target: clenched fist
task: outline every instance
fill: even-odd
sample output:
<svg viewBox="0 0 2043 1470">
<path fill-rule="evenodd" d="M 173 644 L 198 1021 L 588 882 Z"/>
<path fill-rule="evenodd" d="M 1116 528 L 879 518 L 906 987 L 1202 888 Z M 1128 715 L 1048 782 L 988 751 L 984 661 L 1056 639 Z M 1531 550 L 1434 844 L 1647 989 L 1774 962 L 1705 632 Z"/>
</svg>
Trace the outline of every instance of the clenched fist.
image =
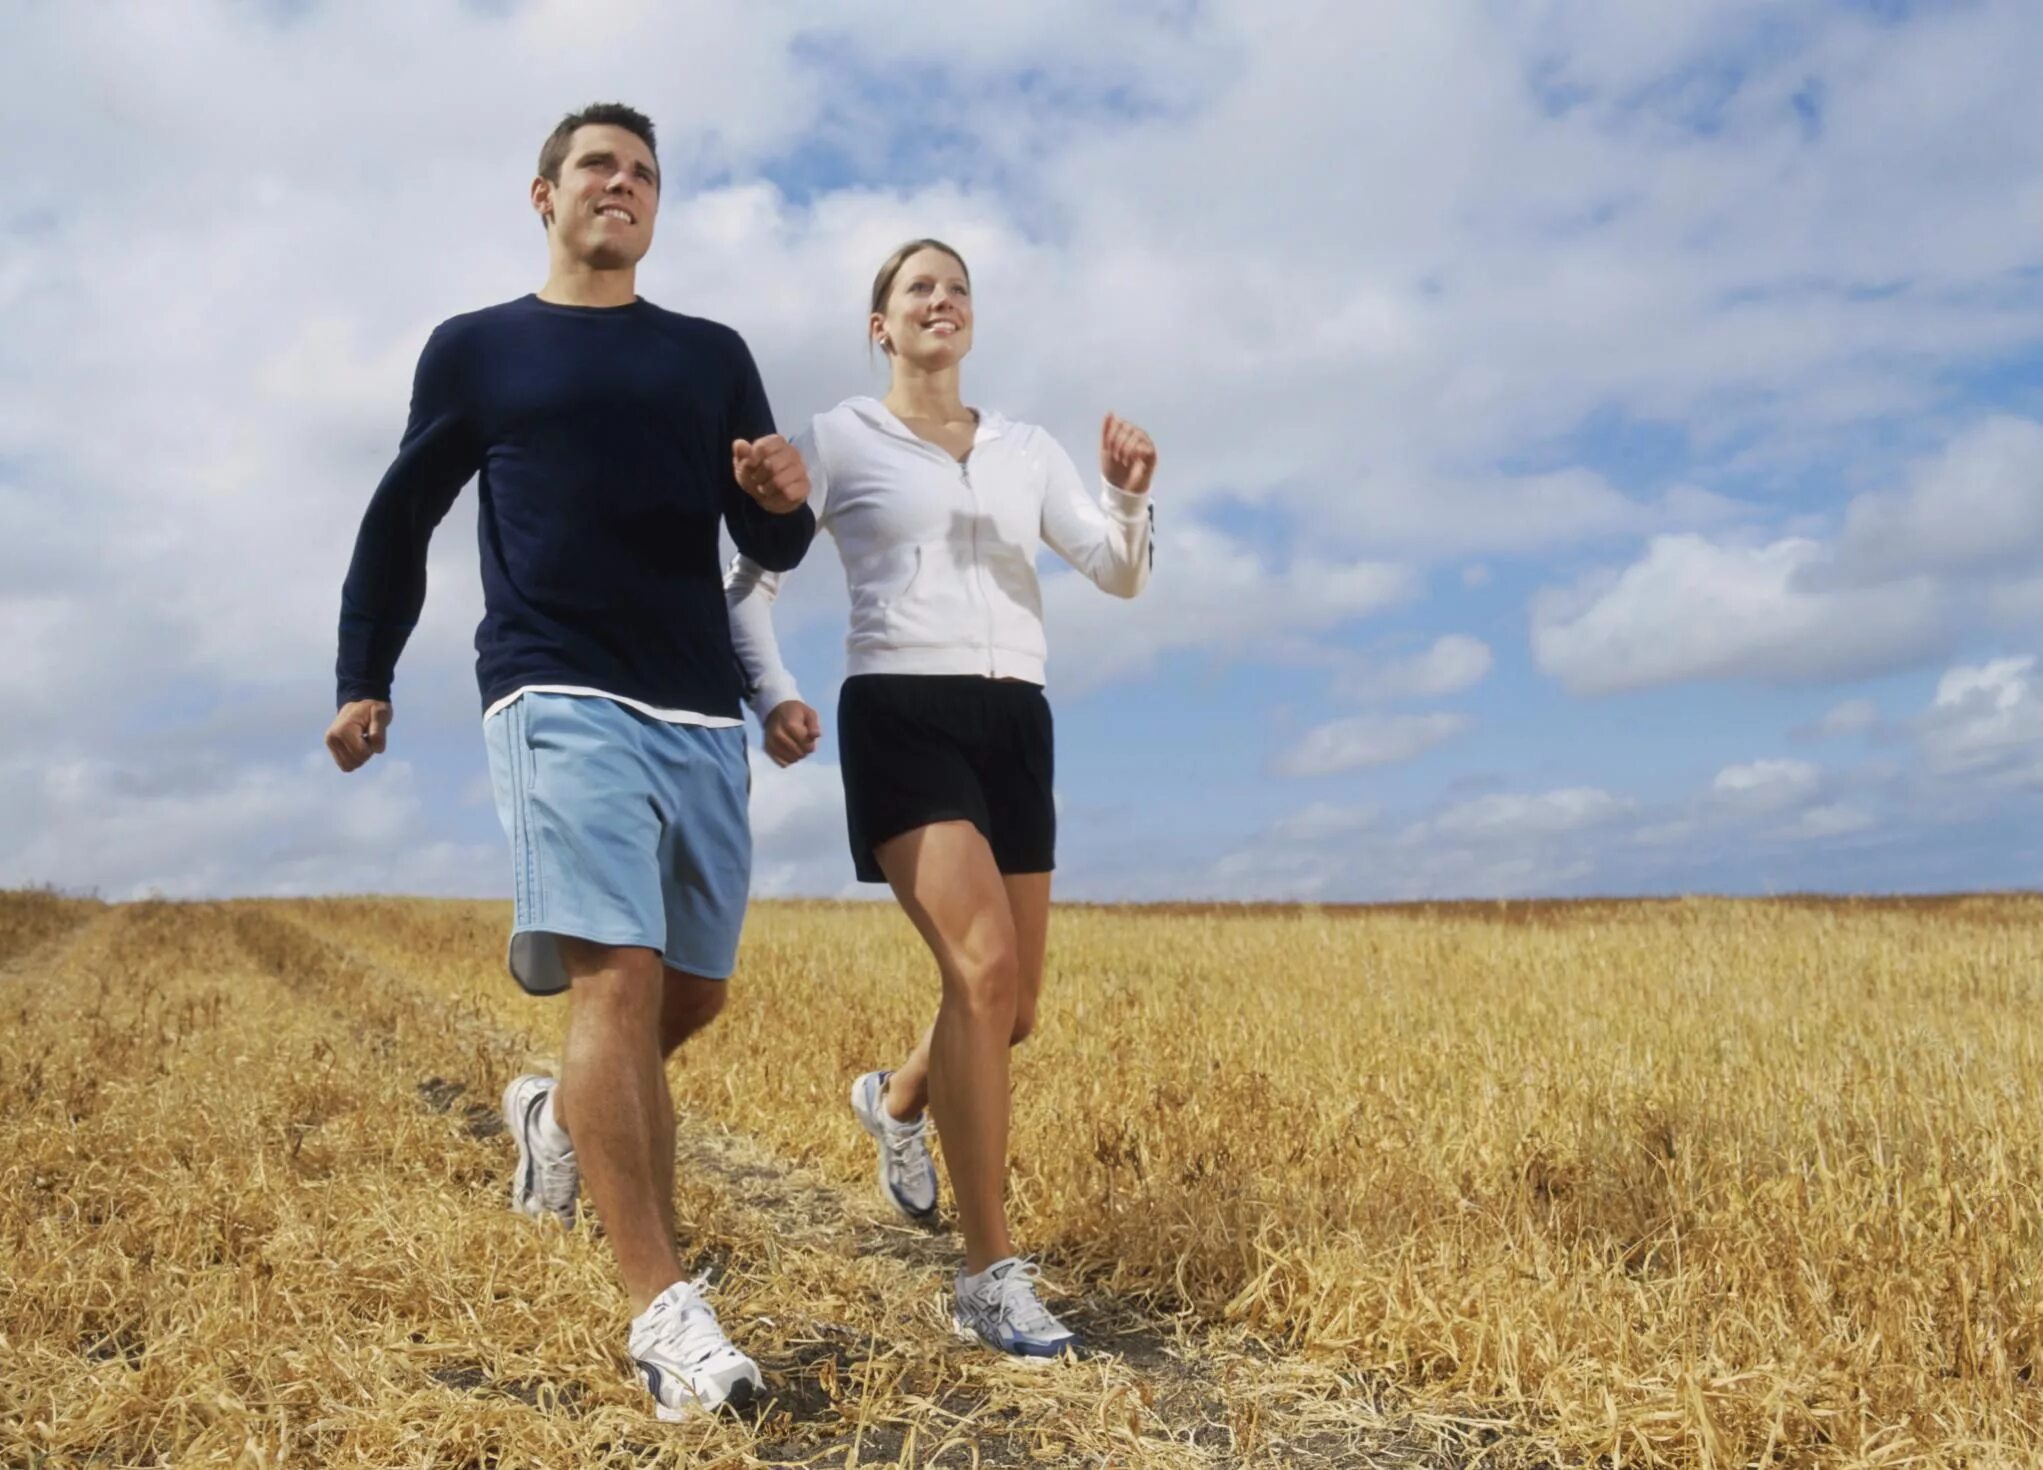
<svg viewBox="0 0 2043 1470">
<path fill-rule="evenodd" d="M 1100 452 L 1102 474 L 1109 484 L 1130 495 L 1147 493 L 1157 461 L 1156 447 L 1148 434 L 1138 426 L 1108 413 L 1103 424 Z"/>
<path fill-rule="evenodd" d="M 392 706 L 387 701 L 364 699 L 352 701 L 341 707 L 325 735 L 326 746 L 342 772 L 352 772 L 386 749 L 387 731 L 393 717 Z"/>
<path fill-rule="evenodd" d="M 765 719 L 763 745 L 767 754 L 781 767 L 786 767 L 814 753 L 820 737 L 820 724 L 817 711 L 800 700 L 790 699 L 776 706 Z"/>
<path fill-rule="evenodd" d="M 798 451 L 782 436 L 775 434 L 753 441 L 735 440 L 732 447 L 734 475 L 741 488 L 767 511 L 777 514 L 790 513 L 806 501 L 810 487 L 805 465 Z"/>
</svg>

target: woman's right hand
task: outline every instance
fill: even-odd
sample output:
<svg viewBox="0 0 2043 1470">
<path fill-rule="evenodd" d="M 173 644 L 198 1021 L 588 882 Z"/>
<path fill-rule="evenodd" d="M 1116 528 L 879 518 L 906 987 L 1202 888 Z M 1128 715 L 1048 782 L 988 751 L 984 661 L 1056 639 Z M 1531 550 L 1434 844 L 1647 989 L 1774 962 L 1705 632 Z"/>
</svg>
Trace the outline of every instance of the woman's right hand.
<svg viewBox="0 0 2043 1470">
<path fill-rule="evenodd" d="M 792 765 L 814 752 L 820 738 L 820 721 L 816 710 L 798 699 L 790 699 L 775 707 L 765 720 L 763 747 L 770 758 L 781 767 Z"/>
</svg>

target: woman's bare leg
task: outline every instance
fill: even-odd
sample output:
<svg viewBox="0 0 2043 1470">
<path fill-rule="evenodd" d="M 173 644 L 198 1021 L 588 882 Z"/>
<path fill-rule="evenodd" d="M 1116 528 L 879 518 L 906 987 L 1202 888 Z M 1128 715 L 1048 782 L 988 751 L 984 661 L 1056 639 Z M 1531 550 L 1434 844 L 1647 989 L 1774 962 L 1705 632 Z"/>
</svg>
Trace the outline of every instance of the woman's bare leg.
<svg viewBox="0 0 2043 1470">
<path fill-rule="evenodd" d="M 944 994 L 928 1045 L 927 1094 L 940 1136 L 966 1250 L 966 1272 L 973 1275 L 1012 1253 L 1004 1207 L 1009 1111 L 1009 1046 L 1015 1029 L 1020 987 L 1020 948 L 1006 888 L 984 837 L 967 821 L 930 824 L 881 843 L 874 854 L 903 908 L 922 935 L 939 966 Z"/>
<path fill-rule="evenodd" d="M 1051 872 L 1002 875 L 1014 926 L 1019 974 L 1015 1022 L 1009 1045 L 1018 1045 L 1032 1033 L 1043 981 L 1052 876 Z M 928 1105 L 928 1080 L 932 1027 L 925 1031 L 905 1061 L 890 1074 L 883 1106 L 897 1122 L 912 1122 Z"/>
</svg>

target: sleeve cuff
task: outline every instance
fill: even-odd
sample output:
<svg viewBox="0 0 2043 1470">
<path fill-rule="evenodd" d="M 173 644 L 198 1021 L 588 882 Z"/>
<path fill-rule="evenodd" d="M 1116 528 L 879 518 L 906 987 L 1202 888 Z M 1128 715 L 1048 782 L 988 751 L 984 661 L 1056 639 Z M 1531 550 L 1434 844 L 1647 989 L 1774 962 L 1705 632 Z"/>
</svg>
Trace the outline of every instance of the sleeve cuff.
<svg viewBox="0 0 2043 1470">
<path fill-rule="evenodd" d="M 783 673 L 763 680 L 751 698 L 752 708 L 762 724 L 775 708 L 788 701 L 801 698 L 798 683 L 791 674 Z"/>
<path fill-rule="evenodd" d="M 1132 493 L 1124 491 L 1102 479 L 1102 507 L 1116 519 L 1130 524 L 1143 520 L 1148 514 L 1147 508 L 1150 498 L 1148 493 Z"/>
</svg>

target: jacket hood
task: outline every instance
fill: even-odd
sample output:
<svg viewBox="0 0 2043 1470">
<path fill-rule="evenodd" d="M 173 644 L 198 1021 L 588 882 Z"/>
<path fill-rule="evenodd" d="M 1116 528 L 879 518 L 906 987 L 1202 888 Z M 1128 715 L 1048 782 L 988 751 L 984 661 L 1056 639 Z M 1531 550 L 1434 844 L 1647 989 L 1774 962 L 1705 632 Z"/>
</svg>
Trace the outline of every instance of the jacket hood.
<svg viewBox="0 0 2043 1470">
<path fill-rule="evenodd" d="M 914 443 L 926 443 L 917 436 L 879 399 L 868 395 L 847 398 L 832 411 L 832 415 L 847 414 L 873 430 Z M 1013 422 L 997 410 L 979 409 L 978 438 L 998 437 L 1012 430 Z"/>
</svg>

